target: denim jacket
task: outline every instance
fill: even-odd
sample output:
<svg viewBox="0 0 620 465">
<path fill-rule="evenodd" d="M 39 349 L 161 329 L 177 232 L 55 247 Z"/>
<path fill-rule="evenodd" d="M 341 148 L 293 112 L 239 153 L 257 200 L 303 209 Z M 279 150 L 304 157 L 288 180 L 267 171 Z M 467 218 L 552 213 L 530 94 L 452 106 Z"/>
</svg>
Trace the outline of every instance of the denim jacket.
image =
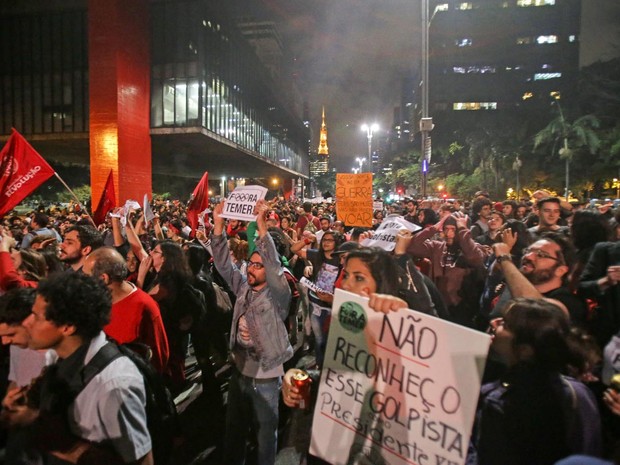
<svg viewBox="0 0 620 465">
<path fill-rule="evenodd" d="M 267 285 L 260 291 L 253 294 L 251 303 L 248 298 L 253 292 L 246 279 L 231 262 L 226 234 L 221 235 L 212 235 L 211 243 L 215 265 L 219 273 L 226 281 L 237 297 L 234 309 L 229 345 L 231 350 L 235 347 L 239 319 L 243 314 L 247 322 L 249 332 L 255 347 L 252 356 L 257 358 L 263 370 L 270 370 L 290 359 L 293 355 L 293 351 L 284 322 L 288 314 L 289 305 L 291 300 L 291 291 L 279 259 L 274 242 L 269 234 L 262 238 L 256 238 L 256 250 L 261 257 L 265 268 Z"/>
</svg>

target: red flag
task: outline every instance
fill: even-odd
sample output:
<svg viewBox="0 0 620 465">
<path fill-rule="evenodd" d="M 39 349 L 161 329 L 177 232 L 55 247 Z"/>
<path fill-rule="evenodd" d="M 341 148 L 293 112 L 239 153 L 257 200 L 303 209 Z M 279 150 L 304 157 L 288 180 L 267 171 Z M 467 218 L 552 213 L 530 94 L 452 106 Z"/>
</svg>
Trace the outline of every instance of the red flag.
<svg viewBox="0 0 620 465">
<path fill-rule="evenodd" d="M 7 213 L 43 183 L 56 173 L 34 148 L 14 128 L 10 137 L 0 153 L 0 217 Z"/>
<path fill-rule="evenodd" d="M 113 175 L 113 170 L 110 170 L 104 189 L 96 210 L 93 215 L 93 219 L 96 225 L 102 224 L 105 220 L 107 213 L 116 207 L 116 200 Z"/>
<path fill-rule="evenodd" d="M 205 210 L 206 210 L 209 204 L 208 185 L 208 172 L 205 172 L 193 192 L 187 209 L 187 218 L 192 230 L 190 236 L 194 238 L 195 231 L 198 227 L 199 222 L 198 219 L 198 215 Z"/>
</svg>

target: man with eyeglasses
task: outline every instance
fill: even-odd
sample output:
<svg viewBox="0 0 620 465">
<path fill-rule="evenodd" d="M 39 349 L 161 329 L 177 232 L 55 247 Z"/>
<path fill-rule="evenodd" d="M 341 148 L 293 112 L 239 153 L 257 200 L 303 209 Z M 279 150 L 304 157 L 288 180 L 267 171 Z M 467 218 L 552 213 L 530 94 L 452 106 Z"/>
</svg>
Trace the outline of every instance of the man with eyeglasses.
<svg viewBox="0 0 620 465">
<path fill-rule="evenodd" d="M 219 273 L 226 281 L 237 297 L 233 313 L 229 345 L 234 361 L 234 369 L 229 386 L 223 463 L 230 465 L 244 465 L 246 458 L 246 443 L 250 424 L 254 425 L 257 438 L 259 465 L 274 465 L 277 448 L 278 405 L 284 363 L 292 357 L 293 353 L 284 321 L 288 314 L 291 292 L 277 253 L 276 246 L 267 228 L 265 213 L 270 209 L 263 200 L 259 200 L 256 206 L 258 237 L 255 242 L 257 248 L 250 257 L 247 268 L 247 277 L 243 276 L 231 262 L 222 214 L 225 201 L 216 206 L 213 211 L 214 226 L 211 241 L 215 265 Z"/>
<path fill-rule="evenodd" d="M 583 300 L 570 291 L 568 284 L 568 279 L 575 263 L 575 249 L 571 242 L 562 234 L 554 233 L 547 233 L 523 251 L 520 267 L 513 263 L 510 253 L 510 247 L 503 242 L 492 245 L 496 260 L 495 265 L 503 272 L 507 287 L 501 295 L 490 317 L 498 316 L 505 303 L 512 298 L 520 297 L 544 299 L 553 303 L 569 315 L 573 324 L 584 325 L 587 314 L 587 308 Z"/>
<path fill-rule="evenodd" d="M 561 226 L 557 223 L 561 220 L 561 203 L 559 198 L 555 197 L 547 197 L 538 201 L 537 206 L 539 220 L 539 224 L 528 229 L 528 230 L 533 240 L 539 239 L 544 232 L 554 232 L 566 235 L 570 234 L 568 226 Z"/>
</svg>

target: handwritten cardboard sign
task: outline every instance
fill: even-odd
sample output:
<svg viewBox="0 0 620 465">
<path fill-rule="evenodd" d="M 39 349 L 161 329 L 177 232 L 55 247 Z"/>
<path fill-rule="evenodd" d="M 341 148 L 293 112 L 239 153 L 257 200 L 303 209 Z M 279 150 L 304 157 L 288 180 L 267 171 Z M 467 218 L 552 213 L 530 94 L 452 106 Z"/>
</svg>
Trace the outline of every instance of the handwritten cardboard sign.
<svg viewBox="0 0 620 465">
<path fill-rule="evenodd" d="M 387 251 L 393 251 L 396 244 L 396 237 L 400 230 L 404 229 L 413 232 L 417 232 L 421 227 L 405 220 L 404 218 L 398 215 L 390 215 L 384 219 L 371 238 L 365 239 L 361 242 L 362 245 L 368 247 L 379 247 Z"/>
<path fill-rule="evenodd" d="M 221 216 L 227 218 L 245 221 L 254 221 L 256 218 L 254 211 L 257 201 L 265 198 L 268 189 L 261 186 L 252 185 L 254 186 L 240 186 L 236 188 L 229 195 L 227 199 L 223 210 Z"/>
<path fill-rule="evenodd" d="M 336 174 L 336 188 L 337 218 L 348 226 L 372 227 L 373 202 L 372 191 L 372 173 L 362 173 L 358 174 Z"/>
<path fill-rule="evenodd" d="M 370 463 L 374 465 L 459 465 L 465 462 L 480 387 L 482 372 L 490 343 L 490 336 L 411 310 L 402 310 L 385 315 L 369 308 L 365 298 L 336 289 L 331 324 L 314 416 L 310 452 L 336 465 L 352 463 Z"/>
</svg>

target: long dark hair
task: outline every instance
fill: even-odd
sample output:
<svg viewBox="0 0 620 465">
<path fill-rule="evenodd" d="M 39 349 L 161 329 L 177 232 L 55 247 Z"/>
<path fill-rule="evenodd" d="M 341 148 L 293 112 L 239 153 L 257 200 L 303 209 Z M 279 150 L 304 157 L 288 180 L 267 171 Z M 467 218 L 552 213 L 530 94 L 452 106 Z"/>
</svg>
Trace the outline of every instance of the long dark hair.
<svg viewBox="0 0 620 465">
<path fill-rule="evenodd" d="M 610 225 L 608 219 L 599 213 L 594 211 L 584 210 L 580 210 L 574 213 L 571 229 L 571 235 L 575 246 L 577 250 L 583 250 L 593 247 L 596 243 L 608 241 L 610 237 Z"/>
<path fill-rule="evenodd" d="M 531 356 L 521 360 L 508 371 L 503 381 L 507 388 L 505 399 L 505 415 L 504 432 L 510 445 L 507 457 L 512 457 L 504 463 L 532 464 L 552 464 L 570 453 L 568 414 L 572 400 L 568 398 L 564 384 L 569 382 L 559 376 L 570 361 L 569 334 L 569 324 L 567 316 L 556 306 L 543 300 L 525 299 L 520 298 L 515 300 L 504 318 L 504 328 L 514 334 L 513 345 L 514 350 L 527 349 Z"/>
<path fill-rule="evenodd" d="M 171 240 L 165 240 L 158 243 L 162 252 L 163 262 L 161 268 L 158 273 L 157 279 L 160 284 L 167 289 L 167 291 L 174 294 L 182 289 L 184 283 L 192 281 L 193 274 L 183 250 L 179 244 Z"/>
<path fill-rule="evenodd" d="M 377 293 L 399 296 L 400 282 L 401 282 L 400 273 L 400 268 L 390 253 L 382 249 L 373 247 L 350 251 L 347 256 L 347 262 L 353 258 L 359 259 L 368 266 L 370 272 L 376 283 L 377 289 Z"/>
<path fill-rule="evenodd" d="M 23 271 L 25 278 L 31 281 L 39 281 L 47 276 L 47 268 L 45 259 L 40 253 L 32 249 L 27 248 L 19 250 L 22 262 L 19 268 L 19 270 Z"/>
</svg>

